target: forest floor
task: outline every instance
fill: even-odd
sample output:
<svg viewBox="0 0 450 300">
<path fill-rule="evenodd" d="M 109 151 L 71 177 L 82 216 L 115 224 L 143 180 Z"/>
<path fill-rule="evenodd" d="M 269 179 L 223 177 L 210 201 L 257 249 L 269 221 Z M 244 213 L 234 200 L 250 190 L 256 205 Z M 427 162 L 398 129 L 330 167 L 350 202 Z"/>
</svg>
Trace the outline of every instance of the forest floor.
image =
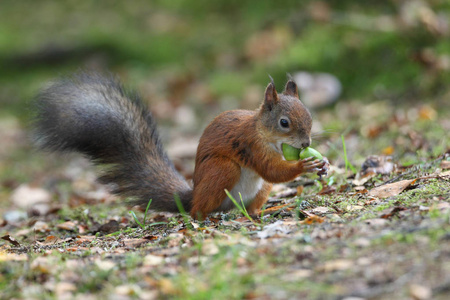
<svg viewBox="0 0 450 300">
<path fill-rule="evenodd" d="M 23 140 L 24 132 L 12 122 L 2 121 L 9 127 L 2 139 L 11 141 L 1 163 L 9 173 L 2 178 L 3 194 L 0 224 L 0 298 L 55 299 L 73 298 L 148 299 L 164 298 L 197 299 L 341 299 L 353 297 L 368 299 L 447 299 L 450 292 L 450 193 L 449 119 L 429 106 L 418 105 L 407 108 L 392 108 L 385 102 L 379 102 L 375 115 L 368 116 L 369 107 L 356 103 L 340 104 L 334 111 L 347 111 L 349 115 L 339 117 L 352 121 L 342 139 L 340 135 L 326 130 L 313 146 L 331 159 L 330 173 L 326 178 L 300 177 L 292 183 L 275 185 L 274 190 L 260 217 L 250 220 L 236 210 L 226 214 L 215 214 L 202 224 L 179 214 L 149 212 L 144 221 L 144 211 L 127 206 L 95 181 L 95 171 L 86 160 L 77 156 L 60 157 L 36 152 Z M 315 114 L 316 121 L 328 120 L 333 111 L 327 110 Z M 22 174 L 33 174 L 28 182 L 19 184 Z M 137 223 L 130 211 L 134 212 L 141 224 Z M 350 156 L 359 164 L 351 163 Z M 367 125 L 367 116 L 373 120 Z"/>
</svg>

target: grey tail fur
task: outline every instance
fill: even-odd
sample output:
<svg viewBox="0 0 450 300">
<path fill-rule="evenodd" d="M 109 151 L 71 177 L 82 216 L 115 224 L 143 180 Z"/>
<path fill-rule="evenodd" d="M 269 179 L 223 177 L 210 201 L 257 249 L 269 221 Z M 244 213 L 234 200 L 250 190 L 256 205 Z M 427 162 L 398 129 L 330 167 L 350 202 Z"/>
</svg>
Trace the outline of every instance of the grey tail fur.
<svg viewBox="0 0 450 300">
<path fill-rule="evenodd" d="M 105 165 L 105 171 L 99 179 L 102 183 L 113 185 L 113 192 L 125 197 L 131 197 L 135 203 L 145 207 L 150 199 L 152 199 L 151 209 L 166 211 L 179 212 L 174 197 L 179 197 L 185 210 L 189 212 L 192 195 L 192 189 L 187 182 L 175 169 L 164 150 L 157 131 L 155 120 L 136 94 L 126 92 L 122 86 L 116 79 L 95 74 L 80 73 L 55 82 L 41 92 L 35 99 L 34 140 L 39 147 L 46 150 L 65 152 L 75 151 L 83 154 L 97 165 Z"/>
</svg>

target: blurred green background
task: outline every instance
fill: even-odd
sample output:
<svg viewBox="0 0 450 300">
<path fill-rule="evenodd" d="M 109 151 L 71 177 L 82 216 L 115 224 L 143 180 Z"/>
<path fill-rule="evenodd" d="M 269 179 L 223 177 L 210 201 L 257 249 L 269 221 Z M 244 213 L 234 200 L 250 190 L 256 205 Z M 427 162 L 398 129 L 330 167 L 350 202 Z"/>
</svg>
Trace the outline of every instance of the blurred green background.
<svg viewBox="0 0 450 300">
<path fill-rule="evenodd" d="M 380 1 L 356 1 L 344 0 L 322 1 L 255 1 L 237 0 L 112 1 L 25 1 L 3 0 L 0 4 L 0 95 L 1 115 L 12 114 L 23 120 L 28 112 L 25 104 L 46 83 L 57 76 L 81 69 L 109 71 L 118 75 L 127 85 L 139 90 L 147 101 L 155 103 L 167 101 L 172 105 L 186 103 L 201 110 L 209 105 L 221 103 L 221 108 L 245 107 L 246 100 L 261 94 L 268 81 L 268 74 L 272 75 L 280 90 L 286 79 L 286 73 L 294 73 L 299 70 L 332 73 L 342 82 L 343 90 L 340 100 L 353 99 L 369 102 L 375 99 L 388 99 L 397 102 L 448 101 L 450 88 L 450 1 L 443 0 L 417 1 L 386 0 Z M 155 111 L 164 117 L 164 105 L 158 105 Z"/>
</svg>

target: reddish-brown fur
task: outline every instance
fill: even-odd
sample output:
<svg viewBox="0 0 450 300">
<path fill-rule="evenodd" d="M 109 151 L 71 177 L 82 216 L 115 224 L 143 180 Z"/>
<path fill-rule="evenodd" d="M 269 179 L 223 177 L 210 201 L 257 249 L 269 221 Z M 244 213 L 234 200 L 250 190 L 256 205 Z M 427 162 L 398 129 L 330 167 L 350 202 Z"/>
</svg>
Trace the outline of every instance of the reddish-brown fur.
<svg viewBox="0 0 450 300">
<path fill-rule="evenodd" d="M 281 154 L 271 144 L 276 143 L 282 134 L 286 138 L 310 140 L 310 124 L 306 124 L 306 128 L 299 128 L 306 120 L 310 120 L 309 111 L 299 102 L 296 84 L 289 80 L 286 86 L 286 92 L 279 98 L 272 83 L 267 87 L 264 101 L 260 109 L 255 111 L 237 110 L 224 112 L 215 118 L 204 131 L 199 143 L 194 174 L 194 186 L 191 217 L 203 218 L 208 214 L 218 209 L 226 197 L 225 189 L 231 190 L 241 177 L 241 168 L 247 168 L 251 169 L 261 176 L 265 182 L 254 199 L 246 208 L 253 214 L 266 202 L 272 187 L 271 183 L 275 183 L 291 181 L 300 174 L 321 166 L 323 163 L 319 161 L 301 160 L 297 162 L 291 162 L 284 160 Z M 284 134 L 271 127 L 273 123 L 277 124 L 278 120 L 270 120 L 270 113 L 277 106 L 296 106 L 284 111 L 296 128 L 291 132 Z M 298 103 L 293 102 L 293 96 L 297 99 Z"/>
<path fill-rule="evenodd" d="M 179 211 L 175 198 L 179 199 L 185 210 L 189 210 L 193 217 L 204 218 L 210 212 L 231 210 L 234 205 L 226 195 L 225 188 L 235 198 L 241 198 L 248 211 L 253 214 L 266 202 L 273 183 L 290 181 L 300 174 L 313 171 L 324 166 L 322 161 L 303 160 L 296 162 L 284 161 L 280 144 L 285 143 L 298 148 L 309 146 L 312 120 L 309 111 L 299 100 L 297 86 L 293 81 L 288 81 L 283 94 L 278 95 L 272 82 L 267 86 L 261 107 L 254 111 L 238 110 L 228 111 L 217 116 L 205 130 L 198 147 L 193 189 L 177 171 L 164 150 L 158 134 L 155 120 L 136 95 L 127 92 L 116 79 L 93 74 L 81 73 L 58 81 L 42 91 L 36 99 L 36 113 L 34 134 L 36 142 L 41 148 L 56 151 L 78 151 L 99 165 L 108 165 L 100 180 L 114 187 L 113 192 L 130 198 L 145 209 L 151 198 L 151 209 L 175 212 Z"/>
</svg>

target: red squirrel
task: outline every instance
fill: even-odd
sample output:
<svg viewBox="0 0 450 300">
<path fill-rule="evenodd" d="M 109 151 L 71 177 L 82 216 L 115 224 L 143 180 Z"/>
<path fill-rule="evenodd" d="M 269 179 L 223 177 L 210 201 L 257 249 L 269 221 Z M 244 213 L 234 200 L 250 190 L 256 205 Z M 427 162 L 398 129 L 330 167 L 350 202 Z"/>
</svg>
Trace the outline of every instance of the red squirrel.
<svg viewBox="0 0 450 300">
<path fill-rule="evenodd" d="M 175 197 L 179 198 L 184 208 L 193 218 L 204 219 L 209 213 L 233 209 L 234 205 L 225 192 L 226 188 L 236 200 L 242 198 L 249 213 L 255 214 L 266 201 L 274 183 L 291 181 L 302 173 L 320 171 L 324 166 L 324 161 L 308 159 L 291 162 L 284 159 L 281 146 L 283 142 L 299 149 L 310 146 L 312 120 L 310 112 L 299 99 L 297 85 L 292 79 L 288 81 L 282 94 L 277 94 L 273 80 L 267 86 L 261 106 L 256 111 L 242 110 L 232 110 L 221 113 L 207 126 L 199 142 L 193 179 L 193 187 L 177 172 L 162 146 L 152 114 L 145 108 L 137 94 L 127 92 L 116 79 L 93 73 L 80 73 L 56 81 L 41 92 L 35 99 L 34 140 L 40 148 L 53 151 L 74 151 L 84 154 L 95 164 L 105 166 L 100 182 L 112 185 L 112 191 L 120 196 L 134 198 L 134 203 L 146 208 L 148 200 L 152 199 L 151 209 L 163 211 L 178 212 Z"/>
</svg>

